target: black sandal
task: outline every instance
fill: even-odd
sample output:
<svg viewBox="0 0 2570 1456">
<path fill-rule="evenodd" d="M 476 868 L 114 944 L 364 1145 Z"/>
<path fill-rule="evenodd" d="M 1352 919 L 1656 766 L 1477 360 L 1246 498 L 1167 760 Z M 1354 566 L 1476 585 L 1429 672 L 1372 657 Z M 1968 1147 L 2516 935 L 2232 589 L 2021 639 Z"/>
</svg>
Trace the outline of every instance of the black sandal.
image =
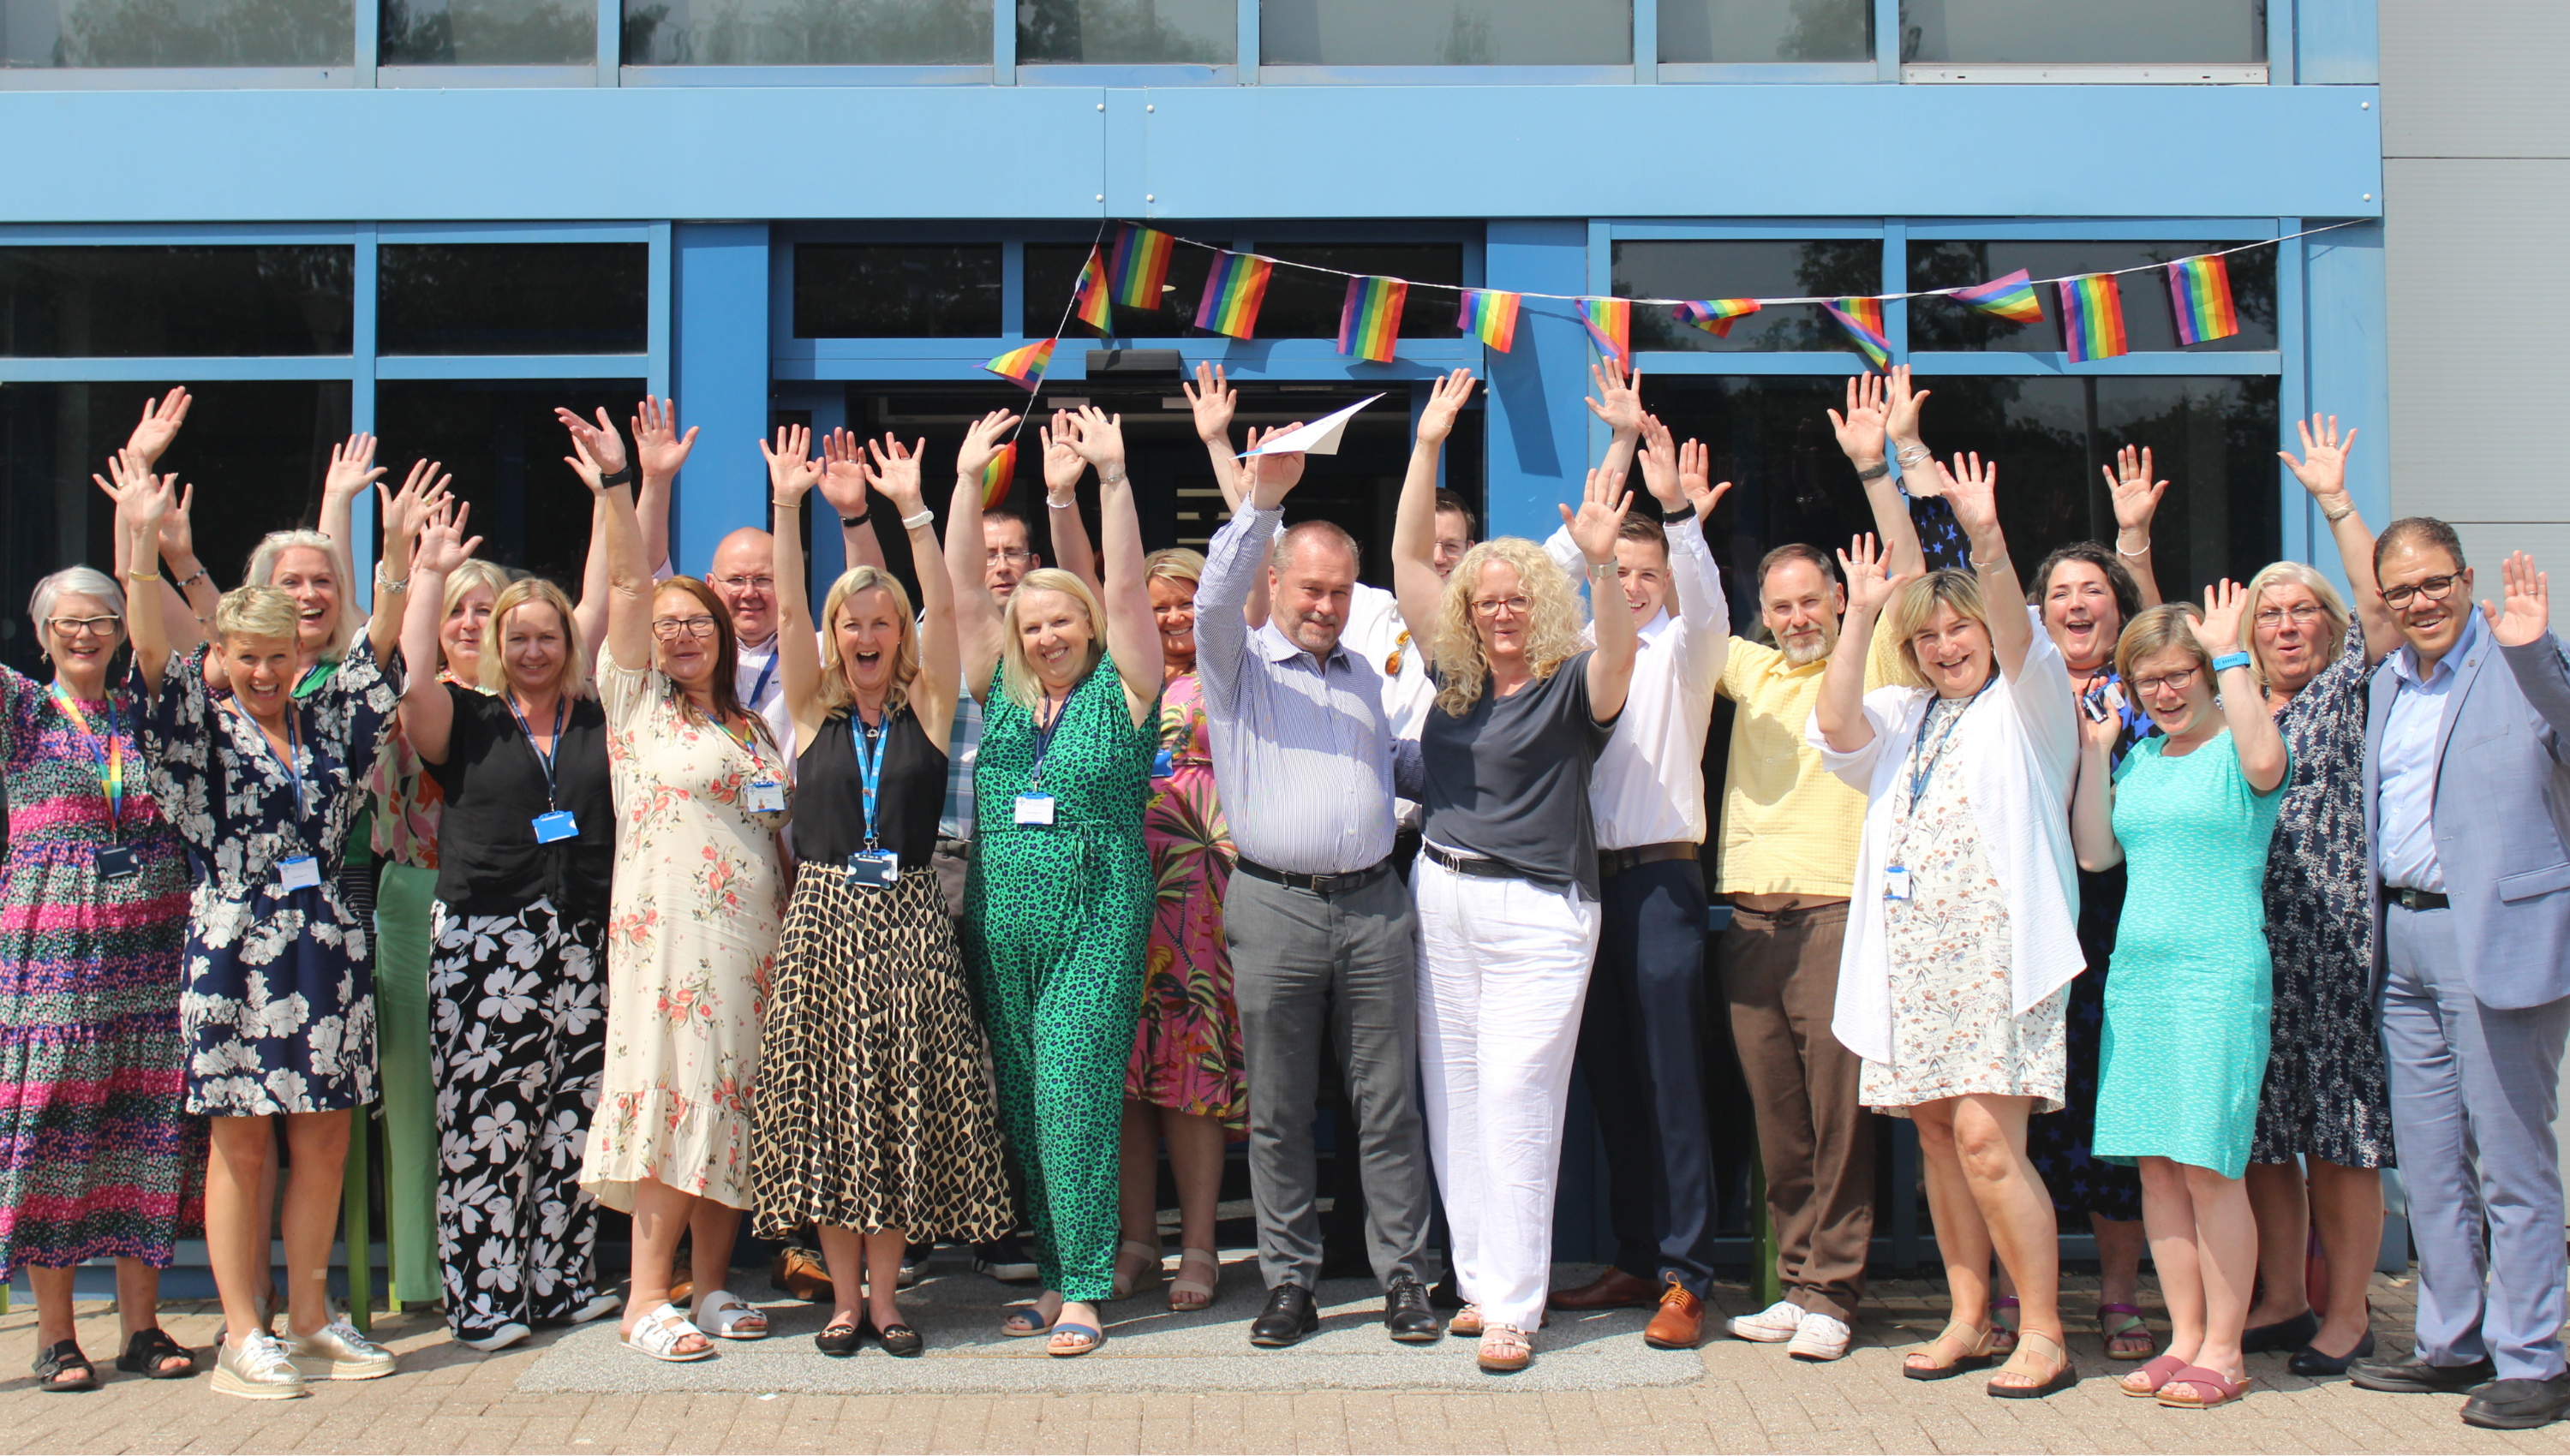
<svg viewBox="0 0 2570 1456">
<path fill-rule="evenodd" d="M 177 1342 L 159 1326 L 135 1332 L 115 1363 L 119 1371 L 142 1374 L 151 1379 L 187 1379 L 195 1373 L 195 1352 Z M 178 1368 L 167 1368 L 164 1362 L 173 1358 L 185 1359 L 188 1363 Z"/>
<path fill-rule="evenodd" d="M 924 1352 L 924 1339 L 913 1327 L 900 1322 L 877 1328 L 877 1337 L 888 1355 L 904 1357 L 916 1357 Z"/>
<path fill-rule="evenodd" d="M 852 1357 L 859 1351 L 866 1330 L 862 1324 L 839 1322 L 830 1325 L 815 1335 L 815 1344 L 822 1354 L 836 1358 Z"/>
<path fill-rule="evenodd" d="M 42 1350 L 32 1366 L 42 1389 L 53 1392 L 95 1391 L 101 1387 L 95 1367 L 79 1348 L 76 1340 L 66 1339 Z M 80 1371 L 80 1379 L 60 1381 L 54 1377 L 70 1370 Z"/>
</svg>

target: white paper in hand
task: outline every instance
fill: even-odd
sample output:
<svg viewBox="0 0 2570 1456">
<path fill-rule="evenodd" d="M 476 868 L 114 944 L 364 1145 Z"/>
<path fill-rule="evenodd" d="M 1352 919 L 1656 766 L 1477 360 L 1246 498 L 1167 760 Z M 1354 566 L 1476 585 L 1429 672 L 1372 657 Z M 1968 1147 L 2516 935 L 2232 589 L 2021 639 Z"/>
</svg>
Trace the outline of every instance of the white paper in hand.
<svg viewBox="0 0 2570 1456">
<path fill-rule="evenodd" d="M 1269 436 L 1254 449 L 1242 453 L 1238 458 L 1283 454 L 1336 454 L 1347 424 L 1356 413 L 1385 397 L 1380 393 L 1311 423 Z"/>
</svg>

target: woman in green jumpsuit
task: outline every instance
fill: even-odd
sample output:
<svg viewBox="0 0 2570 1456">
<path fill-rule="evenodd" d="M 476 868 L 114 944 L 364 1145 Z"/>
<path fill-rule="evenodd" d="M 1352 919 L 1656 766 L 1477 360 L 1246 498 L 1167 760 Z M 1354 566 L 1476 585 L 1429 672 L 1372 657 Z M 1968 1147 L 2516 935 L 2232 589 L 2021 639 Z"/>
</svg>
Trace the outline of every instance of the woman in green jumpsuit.
<svg viewBox="0 0 2570 1456">
<path fill-rule="evenodd" d="M 966 896 L 965 952 L 993 1052 L 1001 1124 L 1023 1175 L 1044 1294 L 1003 1326 L 1011 1335 L 1049 1334 L 1052 1355 L 1083 1355 L 1103 1341 L 1093 1302 L 1109 1297 L 1118 1225 L 1118 1147 L 1123 1073 L 1137 1019 L 1144 948 L 1155 892 L 1140 823 L 1154 753 L 1160 655 L 1118 418 L 1089 409 L 1056 415 L 1047 452 L 1072 451 L 1099 470 L 1103 590 L 1058 568 L 1030 571 L 1002 605 L 988 587 L 981 477 L 1016 418 L 997 411 L 974 426 L 962 449 L 946 542 L 967 671 L 987 714 L 976 773 L 977 851 Z"/>
</svg>

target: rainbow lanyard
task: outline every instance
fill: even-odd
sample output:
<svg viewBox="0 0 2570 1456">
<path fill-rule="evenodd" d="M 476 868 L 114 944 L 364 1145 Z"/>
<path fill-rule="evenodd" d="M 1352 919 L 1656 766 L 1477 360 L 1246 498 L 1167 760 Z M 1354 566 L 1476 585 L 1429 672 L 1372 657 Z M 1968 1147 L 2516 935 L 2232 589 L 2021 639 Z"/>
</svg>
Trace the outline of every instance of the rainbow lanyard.
<svg viewBox="0 0 2570 1456">
<path fill-rule="evenodd" d="M 58 708 L 87 742 L 98 765 L 101 783 L 109 804 L 109 826 L 111 837 L 116 837 L 120 827 L 125 785 L 123 753 L 113 695 L 108 700 L 108 729 L 103 743 L 68 692 L 57 681 L 50 690 Z"/>
</svg>

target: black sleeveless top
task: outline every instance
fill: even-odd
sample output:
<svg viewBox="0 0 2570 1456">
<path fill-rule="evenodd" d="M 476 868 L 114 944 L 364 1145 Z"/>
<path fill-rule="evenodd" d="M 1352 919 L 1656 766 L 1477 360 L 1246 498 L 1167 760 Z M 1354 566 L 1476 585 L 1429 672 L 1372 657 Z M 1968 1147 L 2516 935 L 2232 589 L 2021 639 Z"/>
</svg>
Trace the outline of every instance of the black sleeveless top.
<svg viewBox="0 0 2570 1456">
<path fill-rule="evenodd" d="M 793 831 L 796 854 L 803 862 L 839 865 L 864 848 L 865 836 L 863 783 L 855 742 L 862 730 L 849 710 L 826 719 L 798 759 Z M 890 739 L 883 744 L 877 807 L 876 837 L 879 845 L 898 854 L 903 871 L 930 866 L 947 791 L 948 755 L 930 742 L 907 705 L 882 725 Z"/>
</svg>

